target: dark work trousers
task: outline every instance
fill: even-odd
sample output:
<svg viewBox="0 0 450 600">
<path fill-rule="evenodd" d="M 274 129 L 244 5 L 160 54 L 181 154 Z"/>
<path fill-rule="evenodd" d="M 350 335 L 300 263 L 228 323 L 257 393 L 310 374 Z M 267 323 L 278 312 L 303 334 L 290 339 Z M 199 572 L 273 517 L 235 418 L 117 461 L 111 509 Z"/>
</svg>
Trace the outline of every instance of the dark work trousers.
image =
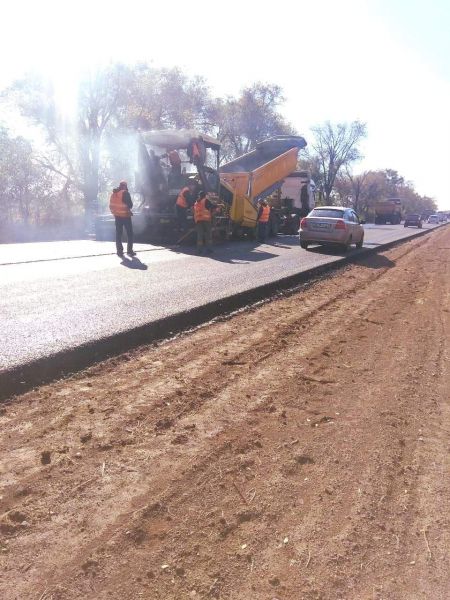
<svg viewBox="0 0 450 600">
<path fill-rule="evenodd" d="M 258 240 L 261 242 L 265 242 L 268 234 L 268 227 L 269 223 L 267 222 L 258 222 Z"/>
<path fill-rule="evenodd" d="M 123 228 L 124 226 L 126 231 L 127 237 L 127 252 L 129 253 L 133 251 L 133 230 L 132 226 L 131 217 L 121 217 L 115 216 L 116 238 L 116 242 L 117 254 L 122 256 L 123 252 L 122 238 Z"/>
<path fill-rule="evenodd" d="M 204 246 L 209 253 L 211 251 L 212 241 L 212 225 L 211 221 L 201 221 L 196 223 L 197 239 L 197 246 L 198 250 L 202 251 Z"/>
</svg>

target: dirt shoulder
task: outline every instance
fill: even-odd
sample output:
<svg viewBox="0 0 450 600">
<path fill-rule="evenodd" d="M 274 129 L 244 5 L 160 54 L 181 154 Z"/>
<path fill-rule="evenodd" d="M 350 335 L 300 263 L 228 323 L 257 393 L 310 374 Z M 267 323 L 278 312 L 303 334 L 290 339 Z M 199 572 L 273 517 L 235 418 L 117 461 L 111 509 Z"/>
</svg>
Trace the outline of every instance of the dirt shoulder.
<svg viewBox="0 0 450 600">
<path fill-rule="evenodd" d="M 445 599 L 450 588 L 449 548 L 450 324 L 450 228 L 444 228 L 382 254 L 371 256 L 304 290 L 211 325 L 162 345 L 130 353 L 67 379 L 26 394 L 0 409 L 0 597 L 19 600 L 180 599 L 288 600 Z"/>
</svg>

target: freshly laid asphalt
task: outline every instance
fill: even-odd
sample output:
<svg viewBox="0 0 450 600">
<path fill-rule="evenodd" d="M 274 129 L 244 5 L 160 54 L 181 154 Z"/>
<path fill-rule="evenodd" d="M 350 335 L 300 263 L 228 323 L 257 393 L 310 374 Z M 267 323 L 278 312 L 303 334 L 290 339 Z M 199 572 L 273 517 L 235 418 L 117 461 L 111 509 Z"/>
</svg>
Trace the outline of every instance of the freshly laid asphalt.
<svg viewBox="0 0 450 600">
<path fill-rule="evenodd" d="M 196 256 L 191 248 L 164 248 L 136 243 L 137 256 L 133 259 L 117 257 L 112 242 L 74 241 L 0 245 L 0 335 L 1 343 L 0 374 L 53 355 L 122 333 L 227 297 L 342 259 L 342 254 L 317 247 L 306 251 L 299 248 L 297 236 L 279 236 L 264 244 L 249 242 L 231 242 L 216 246 L 212 256 Z M 417 234 L 418 229 L 399 226 L 382 226 L 366 225 L 365 248 L 375 248 Z"/>
</svg>

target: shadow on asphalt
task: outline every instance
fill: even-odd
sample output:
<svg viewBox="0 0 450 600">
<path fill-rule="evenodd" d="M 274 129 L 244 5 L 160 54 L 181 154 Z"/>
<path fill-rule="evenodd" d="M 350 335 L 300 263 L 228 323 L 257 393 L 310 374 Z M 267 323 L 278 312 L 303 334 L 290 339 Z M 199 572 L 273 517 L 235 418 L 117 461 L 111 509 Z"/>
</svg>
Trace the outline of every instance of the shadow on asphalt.
<svg viewBox="0 0 450 600">
<path fill-rule="evenodd" d="M 242 240 L 244 247 L 233 242 L 219 242 L 213 243 L 213 253 L 200 255 L 204 257 L 221 262 L 232 264 L 248 264 L 279 257 L 278 255 L 261 248 L 264 246 L 272 246 L 275 248 L 283 248 L 290 249 L 292 247 L 277 243 L 276 237 L 263 243 L 253 240 Z M 168 247 L 167 249 L 177 254 L 182 254 L 188 256 L 199 256 L 195 245 L 190 246 L 184 246 Z"/>
<path fill-rule="evenodd" d="M 274 258 L 276 258 L 278 255 L 268 252 L 253 249 L 249 251 L 243 251 L 234 253 L 232 257 L 228 256 L 222 255 L 215 250 L 212 254 L 206 255 L 206 257 L 219 262 L 223 262 L 231 264 L 248 264 L 262 261 Z"/>
<path fill-rule="evenodd" d="M 337 246 L 329 246 L 323 245 L 325 246 L 316 245 L 318 246 L 310 247 L 308 248 L 308 252 L 316 254 L 326 255 L 333 256 L 345 256 L 350 255 L 350 252 L 347 252 Z"/>
<path fill-rule="evenodd" d="M 148 266 L 140 261 L 137 257 L 134 257 L 130 259 L 124 257 L 121 263 L 120 264 L 127 268 L 137 270 L 147 270 Z"/>
</svg>

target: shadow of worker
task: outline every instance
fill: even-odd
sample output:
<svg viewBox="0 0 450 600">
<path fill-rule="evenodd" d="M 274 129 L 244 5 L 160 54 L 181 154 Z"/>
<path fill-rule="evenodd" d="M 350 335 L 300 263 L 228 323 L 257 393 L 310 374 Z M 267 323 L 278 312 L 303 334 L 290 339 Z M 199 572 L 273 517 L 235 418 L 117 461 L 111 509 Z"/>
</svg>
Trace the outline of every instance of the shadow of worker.
<svg viewBox="0 0 450 600">
<path fill-rule="evenodd" d="M 140 270 L 147 270 L 148 266 L 140 261 L 137 257 L 133 257 L 130 259 L 123 257 L 122 260 L 121 265 L 122 265 L 127 268 L 131 269 Z"/>
</svg>

